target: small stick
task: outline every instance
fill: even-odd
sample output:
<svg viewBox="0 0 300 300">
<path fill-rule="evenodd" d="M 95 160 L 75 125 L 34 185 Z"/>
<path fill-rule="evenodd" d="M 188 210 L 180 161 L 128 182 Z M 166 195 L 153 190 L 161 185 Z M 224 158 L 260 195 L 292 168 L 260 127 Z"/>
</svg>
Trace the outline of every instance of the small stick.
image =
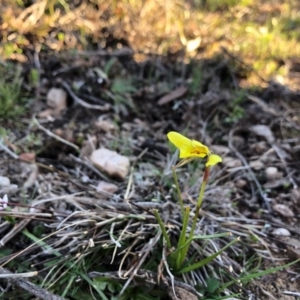
<svg viewBox="0 0 300 300">
<path fill-rule="evenodd" d="M 94 109 L 104 111 L 108 111 L 110 107 L 107 103 L 107 105 L 99 106 L 101 105 L 94 105 L 87 103 L 80 98 L 73 92 L 71 88 L 66 81 L 62 81 L 62 84 L 63 86 L 74 100 L 76 103 L 88 109 Z"/>
<path fill-rule="evenodd" d="M 3 150 L 4 151 L 12 157 L 12 158 L 17 159 L 19 158 L 19 156 L 13 152 L 6 146 L 3 144 L 3 140 L 1 137 L 0 142 L 0 150 Z"/>
<path fill-rule="evenodd" d="M 37 286 L 31 282 L 26 280 L 22 278 L 19 278 L 15 275 L 21 275 L 19 274 L 14 274 L 12 273 L 8 270 L 4 268 L 0 267 L 0 274 L 4 275 L 0 277 L 1 278 L 8 280 L 15 285 L 27 291 L 31 294 L 36 296 L 37 298 L 45 300 L 65 300 L 65 299 Z M 37 273 L 35 272 L 29 272 L 32 273 Z"/>
<path fill-rule="evenodd" d="M 80 148 L 76 145 L 64 139 L 63 139 L 57 135 L 53 133 L 49 130 L 47 129 L 39 123 L 35 117 L 34 118 L 33 120 L 36 125 L 37 125 L 39 129 L 46 133 L 48 136 L 52 137 L 57 140 L 73 148 L 79 152 Z"/>
<path fill-rule="evenodd" d="M 4 279 L 5 278 L 9 279 L 16 278 L 21 278 L 32 277 L 38 275 L 38 272 L 36 271 L 31 271 L 33 272 L 19 273 L 8 273 L 0 274 L 0 279 Z"/>
<path fill-rule="evenodd" d="M 283 294 L 292 296 L 296 297 L 300 297 L 300 292 L 285 291 L 283 291 Z"/>
</svg>

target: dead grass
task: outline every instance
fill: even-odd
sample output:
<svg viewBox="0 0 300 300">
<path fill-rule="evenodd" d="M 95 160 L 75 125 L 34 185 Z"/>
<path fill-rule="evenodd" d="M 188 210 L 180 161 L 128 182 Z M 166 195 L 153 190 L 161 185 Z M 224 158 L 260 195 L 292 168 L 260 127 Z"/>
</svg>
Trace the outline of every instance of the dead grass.
<svg viewBox="0 0 300 300">
<path fill-rule="evenodd" d="M 220 51 L 220 47 L 224 47 L 235 56 L 239 57 L 267 79 L 271 77 L 284 75 L 285 70 L 280 61 L 297 56 L 300 51 L 297 33 L 294 29 L 300 21 L 299 12 L 299 6 L 296 1 L 273 1 L 271 5 L 268 1 L 246 1 L 242 2 L 228 1 L 207 1 L 206 6 L 196 1 L 111 1 L 84 1 L 78 6 L 70 5 L 63 1 L 39 1 L 24 9 L 22 2 L 12 2 L 1 0 L 1 7 L 3 7 L 1 28 L 2 38 L 1 56 L 23 59 L 22 50 L 31 44 L 37 52 L 41 43 L 51 49 L 58 51 L 65 49 L 88 49 L 97 45 L 103 48 L 110 47 L 114 49 L 126 44 L 130 45 L 136 53 L 136 58 L 145 59 L 141 54 L 154 53 L 161 55 L 169 52 L 186 51 L 188 57 L 211 57 Z"/>
</svg>

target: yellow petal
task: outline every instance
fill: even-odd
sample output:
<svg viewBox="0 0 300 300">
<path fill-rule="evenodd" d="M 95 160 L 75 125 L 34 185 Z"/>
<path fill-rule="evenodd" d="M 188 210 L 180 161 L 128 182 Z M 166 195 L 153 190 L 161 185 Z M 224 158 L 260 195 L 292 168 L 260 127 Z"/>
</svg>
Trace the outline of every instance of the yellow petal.
<svg viewBox="0 0 300 300">
<path fill-rule="evenodd" d="M 177 148 L 181 149 L 183 148 L 190 147 L 192 143 L 192 141 L 184 136 L 176 132 L 172 131 L 167 134 L 167 136 L 171 143 L 173 143 Z"/>
<path fill-rule="evenodd" d="M 192 140 L 192 144 L 193 148 L 194 148 L 192 152 L 196 154 L 194 155 L 201 157 L 205 157 L 206 155 L 210 155 L 211 153 L 208 147 L 199 142 L 195 140 Z"/>
<path fill-rule="evenodd" d="M 191 140 L 180 134 L 176 132 L 169 132 L 167 135 L 169 140 L 180 150 L 179 158 L 199 157 L 202 158 L 211 153 L 208 147 L 199 142 L 195 140 Z"/>
<path fill-rule="evenodd" d="M 222 162 L 222 158 L 219 156 L 215 154 L 211 154 L 210 156 L 209 154 L 208 160 L 206 164 L 207 168 L 209 166 L 213 166 L 220 162 Z"/>
</svg>

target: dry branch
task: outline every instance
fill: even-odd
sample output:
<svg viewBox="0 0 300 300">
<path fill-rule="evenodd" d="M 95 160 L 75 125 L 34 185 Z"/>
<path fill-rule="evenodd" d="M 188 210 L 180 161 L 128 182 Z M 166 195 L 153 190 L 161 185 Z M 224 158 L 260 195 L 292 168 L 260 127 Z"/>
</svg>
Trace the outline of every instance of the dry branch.
<svg viewBox="0 0 300 300">
<path fill-rule="evenodd" d="M 9 275 L 5 278 L 2 279 L 5 280 L 12 284 L 25 290 L 31 294 L 43 300 L 63 300 L 65 299 L 52 293 L 44 289 L 37 286 L 31 282 L 22 278 L 15 278 L 14 274 L 12 273 L 8 270 L 4 268 L 0 267 L 0 274 L 2 274 Z M 11 274 L 11 277 L 8 276 Z"/>
</svg>

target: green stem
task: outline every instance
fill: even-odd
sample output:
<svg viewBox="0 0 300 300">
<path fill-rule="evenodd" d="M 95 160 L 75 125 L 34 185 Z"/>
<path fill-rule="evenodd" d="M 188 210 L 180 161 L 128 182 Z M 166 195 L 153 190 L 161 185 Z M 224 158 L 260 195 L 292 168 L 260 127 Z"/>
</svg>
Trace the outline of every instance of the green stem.
<svg viewBox="0 0 300 300">
<path fill-rule="evenodd" d="M 197 222 L 200 209 L 203 201 L 203 197 L 206 185 L 208 180 L 209 174 L 209 167 L 206 167 L 204 171 L 203 178 L 202 182 L 198 199 L 192 225 L 189 237 L 189 239 L 193 239 L 191 238 L 193 237 Z"/>
<path fill-rule="evenodd" d="M 170 239 L 168 235 L 164 224 L 157 210 L 155 209 L 153 209 L 153 212 L 160 227 L 163 235 L 166 241 L 168 248 L 169 249 L 171 249 L 171 244 Z"/>
<path fill-rule="evenodd" d="M 180 235 L 179 240 L 177 246 L 177 252 L 175 256 L 176 256 L 176 267 L 178 270 L 180 266 L 184 260 L 188 249 L 188 245 L 186 245 L 186 247 L 187 249 L 184 248 L 186 243 L 186 233 L 189 219 L 190 207 L 186 207 L 185 209 L 185 213 L 183 217 L 183 224 Z"/>
<path fill-rule="evenodd" d="M 176 167 L 174 166 L 172 166 L 172 171 L 175 184 L 176 188 L 176 191 L 178 195 L 179 204 L 180 204 L 182 218 L 184 215 L 184 211 L 185 213 L 184 206 L 179 185 L 176 172 Z"/>
</svg>

